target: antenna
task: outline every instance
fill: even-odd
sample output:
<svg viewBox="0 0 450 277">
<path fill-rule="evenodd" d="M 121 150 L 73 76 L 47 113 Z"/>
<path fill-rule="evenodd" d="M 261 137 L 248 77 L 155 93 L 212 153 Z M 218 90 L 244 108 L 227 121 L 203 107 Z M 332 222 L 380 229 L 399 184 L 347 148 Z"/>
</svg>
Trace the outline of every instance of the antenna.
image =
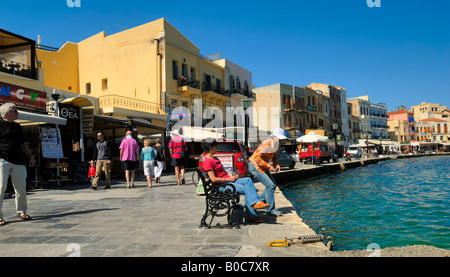
<svg viewBox="0 0 450 277">
<path fill-rule="evenodd" d="M 116 26 L 120 28 L 122 32 L 123 31 L 127 29 L 125 26 L 124 26 L 117 24 L 113 24 Z"/>
</svg>

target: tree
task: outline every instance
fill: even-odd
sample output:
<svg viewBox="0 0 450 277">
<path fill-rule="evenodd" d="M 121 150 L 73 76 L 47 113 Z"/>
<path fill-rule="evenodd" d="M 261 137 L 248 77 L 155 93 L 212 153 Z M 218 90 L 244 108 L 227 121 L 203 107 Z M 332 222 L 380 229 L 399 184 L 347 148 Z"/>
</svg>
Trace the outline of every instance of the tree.
<svg viewBox="0 0 450 277">
<path fill-rule="evenodd" d="M 401 105 L 397 107 L 397 111 L 403 110 L 407 110 L 406 106 L 402 105 Z"/>
</svg>

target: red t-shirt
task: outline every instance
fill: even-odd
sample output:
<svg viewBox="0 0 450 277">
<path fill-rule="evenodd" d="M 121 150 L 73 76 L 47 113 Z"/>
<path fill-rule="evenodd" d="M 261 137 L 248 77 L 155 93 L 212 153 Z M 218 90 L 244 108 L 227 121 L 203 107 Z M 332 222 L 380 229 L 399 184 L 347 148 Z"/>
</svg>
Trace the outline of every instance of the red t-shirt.
<svg viewBox="0 0 450 277">
<path fill-rule="evenodd" d="M 175 159 L 180 159 L 181 157 L 180 155 L 182 151 L 186 151 L 187 149 L 187 145 L 183 138 L 180 136 L 174 136 L 170 142 L 169 143 L 169 149 L 172 149 L 172 157 Z"/>
<path fill-rule="evenodd" d="M 213 171 L 216 177 L 221 178 L 228 178 L 229 176 L 227 172 L 225 172 L 225 171 L 222 164 L 219 159 L 214 157 L 213 159 L 210 159 L 205 156 L 204 155 L 204 160 L 203 167 L 205 171 Z"/>
</svg>

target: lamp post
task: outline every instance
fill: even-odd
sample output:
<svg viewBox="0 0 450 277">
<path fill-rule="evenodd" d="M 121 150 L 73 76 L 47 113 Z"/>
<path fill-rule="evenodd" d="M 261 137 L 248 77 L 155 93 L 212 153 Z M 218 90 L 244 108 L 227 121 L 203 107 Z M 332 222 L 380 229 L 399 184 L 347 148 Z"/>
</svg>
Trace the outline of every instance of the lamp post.
<svg viewBox="0 0 450 277">
<path fill-rule="evenodd" d="M 60 99 L 61 95 L 56 89 L 54 89 L 51 95 L 51 96 L 54 101 L 55 116 L 59 118 L 58 101 Z M 56 172 L 57 187 L 61 186 L 60 185 L 60 173 L 59 164 L 60 160 L 58 156 L 56 159 L 57 166 L 56 168 L 57 174 Z M 59 130 L 59 125 L 57 124 L 55 124 L 57 135 L 59 135 L 58 128 Z"/>
<path fill-rule="evenodd" d="M 340 126 L 336 123 L 332 124 L 333 131 L 335 143 L 335 151 L 339 151 L 338 150 L 337 143 L 337 131 L 339 127 Z M 336 153 L 338 156 L 339 157 L 338 153 L 336 152 Z"/>
<path fill-rule="evenodd" d="M 244 145 L 248 150 L 248 136 L 249 120 L 248 115 L 246 111 L 249 106 L 250 106 L 251 100 L 247 98 L 241 100 L 241 106 L 243 107 L 244 111 Z"/>
<path fill-rule="evenodd" d="M 364 133 L 366 140 L 365 142 L 367 150 L 366 157 L 369 158 L 369 146 L 368 148 L 369 143 L 368 141 L 369 133 L 367 132 L 365 132 L 365 135 Z"/>
<path fill-rule="evenodd" d="M 383 155 L 382 140 L 382 134 L 380 137 L 380 154 Z"/>
</svg>

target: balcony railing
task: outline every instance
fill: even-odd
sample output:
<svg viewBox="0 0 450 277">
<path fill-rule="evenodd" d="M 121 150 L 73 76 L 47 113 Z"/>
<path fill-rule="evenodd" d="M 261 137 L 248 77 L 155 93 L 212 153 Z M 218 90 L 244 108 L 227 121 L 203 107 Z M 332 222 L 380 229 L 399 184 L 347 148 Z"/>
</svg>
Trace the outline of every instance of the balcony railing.
<svg viewBox="0 0 450 277">
<path fill-rule="evenodd" d="M 36 79 L 37 81 L 37 77 L 36 70 L 36 68 L 34 72 L 30 66 L 13 61 L 8 60 L 6 59 L 0 58 L 0 71 L 3 72 L 27 78 Z"/>
<path fill-rule="evenodd" d="M 187 86 L 198 89 L 200 88 L 200 82 L 196 80 L 189 80 L 185 78 L 182 78 L 178 79 L 178 87 Z"/>
<path fill-rule="evenodd" d="M 243 95 L 247 97 L 251 98 L 253 97 L 252 92 L 247 89 L 238 88 L 234 88 L 232 87 L 230 92 L 231 94 L 235 94 L 235 93 Z"/>
<path fill-rule="evenodd" d="M 121 108 L 131 110 L 144 112 L 158 114 L 160 110 L 159 108 L 160 106 L 155 103 L 127 97 L 115 95 L 109 95 L 105 96 L 99 96 L 99 108 L 101 109 L 111 107 Z"/>
<path fill-rule="evenodd" d="M 231 97 L 231 92 L 226 90 L 222 88 L 217 88 L 217 87 L 205 82 L 205 83 L 202 84 L 202 92 L 206 92 L 211 91 L 227 97 Z"/>
</svg>

